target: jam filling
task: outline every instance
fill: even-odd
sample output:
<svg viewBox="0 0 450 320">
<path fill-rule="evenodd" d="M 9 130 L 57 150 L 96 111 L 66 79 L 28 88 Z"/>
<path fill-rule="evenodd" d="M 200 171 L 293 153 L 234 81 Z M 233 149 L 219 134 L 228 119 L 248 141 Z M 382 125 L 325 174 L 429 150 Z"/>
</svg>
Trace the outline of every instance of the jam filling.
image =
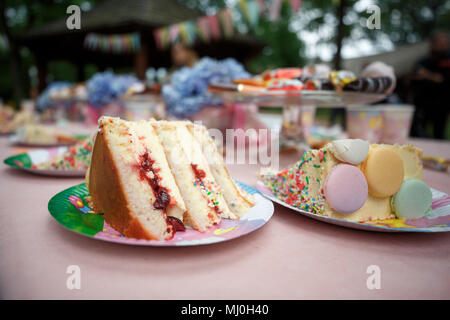
<svg viewBox="0 0 450 320">
<path fill-rule="evenodd" d="M 198 169 L 198 165 L 196 164 L 191 164 L 191 166 L 193 170 L 194 174 L 196 178 L 197 179 L 201 181 L 206 177 L 206 172 L 205 174 L 204 170 Z"/>
<path fill-rule="evenodd" d="M 185 231 L 185 227 L 182 221 L 175 217 L 169 216 L 167 217 L 168 223 L 170 223 L 172 225 L 174 230 L 177 231 Z"/>
<path fill-rule="evenodd" d="M 158 183 L 162 178 L 158 175 L 159 169 L 152 168 L 155 161 L 151 159 L 147 151 L 139 157 L 139 164 L 137 167 L 139 171 L 139 178 L 142 180 L 146 180 L 152 189 L 156 199 L 153 203 L 153 208 L 165 211 L 164 217 L 168 226 L 167 233 L 171 233 L 171 236 L 168 240 L 172 239 L 177 231 L 185 231 L 186 229 L 183 223 L 179 219 L 172 217 L 168 217 L 166 210 L 170 203 L 170 199 L 169 190 Z M 151 172 L 153 173 L 153 178 L 148 177 L 146 173 Z"/>
<path fill-rule="evenodd" d="M 172 217 L 166 215 L 166 210 L 171 200 L 168 189 L 160 185 L 159 182 L 161 179 L 159 175 L 158 176 L 159 169 L 155 169 L 153 166 L 154 162 L 149 155 L 146 151 L 140 158 L 138 168 L 139 172 L 139 176 L 141 180 L 146 180 L 151 187 L 155 195 L 155 200 L 152 206 L 156 209 L 164 210 L 166 222 L 169 226 L 172 226 L 172 228 L 167 228 L 167 232 L 172 234 L 169 240 L 173 238 L 176 231 L 185 231 L 185 227 L 182 221 L 176 218 Z M 153 178 L 148 177 L 146 173 L 151 172 L 153 173 Z"/>
<path fill-rule="evenodd" d="M 204 182 L 203 180 L 206 176 L 206 174 L 204 170 L 200 169 L 198 169 L 198 165 L 196 164 L 191 164 L 191 167 L 194 173 L 196 180 L 204 184 Z M 217 205 L 213 205 L 215 206 L 213 207 L 217 214 L 220 214 L 221 211 Z M 212 219 L 210 216 L 209 218 L 212 220 Z"/>
<path fill-rule="evenodd" d="M 166 187 L 161 187 L 159 183 L 160 179 L 158 173 L 159 169 L 153 168 L 154 161 L 150 158 L 148 152 L 146 152 L 140 156 L 139 175 L 141 180 L 146 180 L 152 188 L 154 192 L 156 199 L 153 205 L 155 209 L 165 210 L 169 204 L 171 199 L 168 191 Z M 153 178 L 148 177 L 146 173 L 151 172 L 153 173 Z"/>
</svg>

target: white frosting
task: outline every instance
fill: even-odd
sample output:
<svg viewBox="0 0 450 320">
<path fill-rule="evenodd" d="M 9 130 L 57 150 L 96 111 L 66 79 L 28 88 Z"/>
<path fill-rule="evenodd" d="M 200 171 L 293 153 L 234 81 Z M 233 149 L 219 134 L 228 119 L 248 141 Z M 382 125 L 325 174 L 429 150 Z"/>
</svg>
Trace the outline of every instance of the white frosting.
<svg viewBox="0 0 450 320">
<path fill-rule="evenodd" d="M 364 140 L 358 139 L 344 139 L 332 141 L 329 145 L 330 150 L 337 159 L 344 162 L 356 165 L 360 163 L 365 160 L 368 154 L 369 150 L 369 142 Z"/>
</svg>

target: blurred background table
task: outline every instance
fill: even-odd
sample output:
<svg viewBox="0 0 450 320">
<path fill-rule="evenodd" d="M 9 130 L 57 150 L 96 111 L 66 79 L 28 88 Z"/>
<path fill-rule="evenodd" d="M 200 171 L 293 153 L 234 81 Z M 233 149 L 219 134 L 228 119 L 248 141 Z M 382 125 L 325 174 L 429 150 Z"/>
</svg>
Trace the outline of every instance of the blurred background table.
<svg viewBox="0 0 450 320">
<path fill-rule="evenodd" d="M 108 243 L 87 238 L 64 229 L 48 214 L 47 203 L 51 197 L 66 188 L 81 183 L 83 179 L 42 177 L 6 167 L 2 162 L 0 166 L 0 189 L 1 199 L 0 232 L 2 236 L 0 249 L 0 298 L 27 299 L 118 299 L 122 298 L 147 299 L 342 299 L 450 299 L 450 281 L 448 276 L 450 263 L 450 233 L 423 234 L 411 233 L 396 234 L 359 231 L 336 226 L 306 218 L 276 204 L 274 215 L 270 222 L 260 230 L 236 240 L 208 246 L 169 248 L 135 247 Z M 426 154 L 450 158 L 450 143 L 431 140 L 413 140 Z M 424 181 L 433 187 L 450 194 L 449 174 L 424 169 Z M 242 165 L 230 165 L 231 174 L 237 179 L 251 185 L 255 183 L 258 166 Z M 78 265 L 81 269 L 81 290 L 69 290 L 66 286 L 68 265 Z M 378 265 L 381 270 L 381 290 L 369 290 L 366 285 L 367 269 L 371 265 Z M 0 137 L 0 159 L 19 151 L 10 146 L 6 137 Z M 299 159 L 297 154 L 281 154 L 280 161 L 283 166 Z M 94 127 L 70 126 L 65 129 L 75 133 L 90 133 Z"/>
</svg>

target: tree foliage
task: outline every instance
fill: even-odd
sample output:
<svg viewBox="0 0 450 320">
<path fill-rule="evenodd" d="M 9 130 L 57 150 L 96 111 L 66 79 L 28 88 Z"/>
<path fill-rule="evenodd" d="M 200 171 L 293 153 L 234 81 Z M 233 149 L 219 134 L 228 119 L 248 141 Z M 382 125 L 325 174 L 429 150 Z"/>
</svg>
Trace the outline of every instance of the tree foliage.
<svg viewBox="0 0 450 320">
<path fill-rule="evenodd" d="M 259 72 L 265 69 L 286 66 L 300 66 L 306 62 L 306 45 L 299 35 L 302 31 L 309 31 L 319 36 L 318 44 L 326 44 L 330 49 L 336 48 L 340 40 L 337 36 L 338 25 L 342 26 L 343 45 L 356 44 L 362 40 L 370 40 L 375 47 L 382 46 L 388 41 L 395 45 L 425 40 L 435 29 L 450 29 L 450 0 L 374 0 L 370 1 L 355 0 L 303 0 L 301 10 L 298 14 L 293 14 L 286 0 L 282 7 L 280 19 L 275 23 L 262 16 L 259 24 L 255 29 L 248 28 L 252 34 L 264 40 L 267 45 L 261 56 L 249 62 L 248 67 L 252 72 Z M 101 0 L 0 0 L 4 5 L 3 15 L 9 32 L 9 40 L 3 29 L 0 45 L 0 96 L 9 98 L 11 94 L 11 46 L 22 33 L 27 30 L 64 16 L 68 5 L 76 4 L 87 10 Z M 214 14 L 221 8 L 237 5 L 238 0 L 176 0 L 190 7 L 199 9 L 208 14 Z M 369 15 L 366 8 L 368 4 L 377 4 L 381 10 L 381 30 L 371 30 L 366 27 L 366 20 Z M 23 78 L 29 79 L 29 72 L 34 64 L 32 54 L 18 44 L 18 58 Z M 341 25 L 337 16 L 337 9 L 343 2 L 345 10 Z M 244 24 L 242 17 L 239 23 Z M 71 72 L 62 72 L 63 75 Z"/>
</svg>

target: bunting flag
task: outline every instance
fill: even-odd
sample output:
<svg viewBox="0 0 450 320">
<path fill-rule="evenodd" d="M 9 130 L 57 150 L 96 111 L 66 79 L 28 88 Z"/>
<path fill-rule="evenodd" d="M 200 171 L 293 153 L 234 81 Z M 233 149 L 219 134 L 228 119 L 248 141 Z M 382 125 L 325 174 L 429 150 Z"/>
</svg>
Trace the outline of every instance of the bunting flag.
<svg viewBox="0 0 450 320">
<path fill-rule="evenodd" d="M 181 39 L 182 41 L 188 45 L 192 45 L 195 41 L 196 35 L 195 25 L 190 21 L 189 22 L 181 23 L 179 24 L 179 28 Z"/>
<path fill-rule="evenodd" d="M 250 28 L 255 28 L 258 24 L 261 15 L 267 15 L 271 21 L 278 21 L 280 16 L 281 7 L 284 0 L 273 0 L 269 1 L 261 0 L 239 0 L 235 9 L 227 8 L 219 11 L 216 15 L 204 16 L 192 21 L 186 21 L 153 30 L 154 39 L 156 47 L 161 50 L 165 50 L 173 43 L 180 41 L 188 45 L 192 45 L 198 41 L 206 43 L 213 41 L 217 41 L 224 37 L 225 39 L 233 36 L 235 31 L 235 27 L 233 19 L 233 10 L 238 10 Z M 124 46 L 127 47 L 124 43 L 129 43 L 128 46 L 134 48 L 136 43 L 140 46 L 140 41 L 136 42 L 135 40 L 125 38 L 119 41 L 114 39 L 111 44 L 103 44 L 100 46 L 109 47 L 113 47 L 116 52 L 120 52 Z M 288 0 L 292 10 L 295 14 L 301 9 L 302 0 Z M 107 43 L 112 42 L 108 38 Z"/>
<path fill-rule="evenodd" d="M 299 11 L 302 3 L 302 0 L 289 0 L 289 2 L 291 6 L 293 12 L 296 13 Z"/>
<path fill-rule="evenodd" d="M 215 15 L 211 15 L 213 16 L 207 16 L 208 21 L 210 29 L 210 33 L 213 39 L 217 41 L 218 40 L 221 38 L 221 33 L 219 21 L 217 16 Z"/>
<path fill-rule="evenodd" d="M 94 50 L 99 51 L 112 53 L 116 54 L 131 53 L 139 51 L 141 46 L 140 35 L 139 33 L 119 34 L 106 35 L 94 33 L 88 33 L 84 40 L 84 47 L 90 50 Z"/>
<path fill-rule="evenodd" d="M 259 14 L 260 8 L 256 1 L 250 0 L 240 0 L 238 4 L 238 8 L 240 9 L 242 15 L 247 23 L 250 27 L 256 27 L 258 23 L 259 19 Z"/>
<path fill-rule="evenodd" d="M 223 34 L 228 38 L 232 36 L 233 36 L 234 32 L 231 9 L 224 9 L 218 13 L 218 17 L 222 28 Z"/>
<path fill-rule="evenodd" d="M 171 43 L 176 42 L 178 40 L 179 30 L 179 24 L 174 24 L 169 27 L 169 35 Z"/>
<path fill-rule="evenodd" d="M 158 48 L 162 50 L 167 49 L 170 43 L 169 30 L 166 28 L 162 28 L 154 30 L 153 34 L 154 34 L 155 43 L 157 47 Z"/>
<path fill-rule="evenodd" d="M 281 7 L 283 0 L 272 0 L 270 9 L 269 13 L 269 17 L 270 21 L 278 21 L 280 15 Z"/>
<path fill-rule="evenodd" d="M 265 13 L 267 9 L 266 5 L 266 1 L 264 0 L 256 0 L 257 6 L 258 4 L 259 12 L 260 14 L 264 14 Z"/>
<path fill-rule="evenodd" d="M 198 19 L 197 20 L 197 29 L 202 40 L 207 43 L 210 41 L 209 23 L 207 17 L 202 17 Z"/>
</svg>

